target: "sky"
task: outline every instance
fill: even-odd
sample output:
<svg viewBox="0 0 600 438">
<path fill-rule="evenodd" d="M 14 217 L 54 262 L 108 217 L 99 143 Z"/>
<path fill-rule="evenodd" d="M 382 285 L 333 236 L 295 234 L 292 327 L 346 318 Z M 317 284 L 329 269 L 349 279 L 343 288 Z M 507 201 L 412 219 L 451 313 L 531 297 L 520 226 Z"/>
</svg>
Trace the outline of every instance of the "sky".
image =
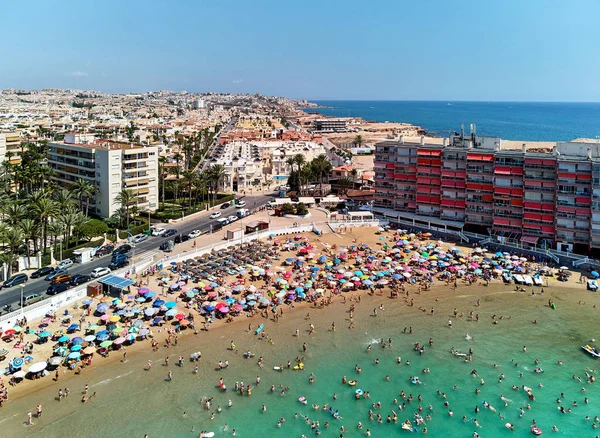
<svg viewBox="0 0 600 438">
<path fill-rule="evenodd" d="M 121 93 L 160 90 L 199 92 L 255 93 L 311 99 L 410 100 L 600 101 L 600 27 L 597 22 L 600 6 L 598 0 L 385 0 L 306 0 L 302 1 L 240 0 L 86 0 L 24 0 L 2 2 L 0 88 L 38 89 L 52 87 Z"/>
</svg>

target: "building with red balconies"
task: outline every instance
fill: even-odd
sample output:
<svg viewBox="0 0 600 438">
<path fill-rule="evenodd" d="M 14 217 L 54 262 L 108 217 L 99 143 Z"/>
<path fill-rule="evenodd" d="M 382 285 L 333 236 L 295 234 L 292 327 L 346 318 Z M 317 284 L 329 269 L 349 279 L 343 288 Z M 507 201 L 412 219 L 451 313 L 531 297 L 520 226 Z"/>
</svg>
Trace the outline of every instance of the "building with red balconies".
<svg viewBox="0 0 600 438">
<path fill-rule="evenodd" d="M 375 145 L 375 211 L 405 224 L 412 224 L 441 230 L 470 231 L 491 236 L 499 240 L 508 239 L 528 245 L 585 253 L 600 251 L 600 144 L 572 142 L 559 143 L 549 152 L 528 151 L 525 145 L 520 149 L 503 148 L 501 138 L 479 136 L 474 133 L 467 136 L 457 133 L 441 142 L 428 141 L 423 137 L 416 141 L 385 141 Z"/>
</svg>

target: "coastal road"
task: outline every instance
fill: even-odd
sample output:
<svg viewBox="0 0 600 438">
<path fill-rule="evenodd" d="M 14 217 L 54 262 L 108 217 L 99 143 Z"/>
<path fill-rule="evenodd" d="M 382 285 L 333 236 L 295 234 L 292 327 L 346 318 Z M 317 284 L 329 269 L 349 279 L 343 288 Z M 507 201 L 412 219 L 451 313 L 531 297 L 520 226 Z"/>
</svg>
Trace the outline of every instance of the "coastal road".
<svg viewBox="0 0 600 438">
<path fill-rule="evenodd" d="M 175 224 L 153 224 L 156 226 L 161 226 L 168 229 L 172 228 L 177 230 L 178 234 L 189 234 L 192 230 L 199 229 L 204 233 L 210 228 L 210 224 L 216 222 L 208 216 L 214 211 L 222 211 L 222 217 L 234 215 L 237 209 L 233 206 L 223 210 L 215 209 L 208 211 L 198 219 L 188 220 Z M 134 246 L 130 254 L 131 258 L 142 258 L 154 252 L 158 252 L 162 253 L 158 248 L 165 238 L 150 236 L 149 239 Z M 3 309 L 6 304 L 11 304 L 13 310 L 20 309 L 20 299 L 21 289 L 19 285 L 11 288 L 0 291 L 0 309 L 2 314 L 6 313 Z M 108 266 L 111 260 L 111 256 L 107 255 L 82 265 L 76 264 L 68 270 L 71 275 L 80 274 L 88 274 L 94 269 L 98 267 Z M 30 279 L 25 285 L 23 292 L 24 297 L 35 293 L 44 296 L 50 283 L 42 278 L 37 279 Z M 271 199 L 271 195 L 257 194 L 259 195 L 245 196 L 241 198 L 246 202 L 245 208 L 251 210 L 263 206 Z M 197 243 L 201 246 L 201 241 Z"/>
</svg>

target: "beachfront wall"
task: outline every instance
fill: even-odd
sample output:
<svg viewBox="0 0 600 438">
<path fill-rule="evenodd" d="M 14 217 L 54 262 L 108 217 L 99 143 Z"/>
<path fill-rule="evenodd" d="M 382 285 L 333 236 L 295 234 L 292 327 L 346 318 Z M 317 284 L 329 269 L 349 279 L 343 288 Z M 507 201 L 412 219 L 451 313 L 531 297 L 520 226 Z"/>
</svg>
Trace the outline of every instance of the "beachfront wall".
<svg viewBox="0 0 600 438">
<path fill-rule="evenodd" d="M 0 329 L 5 330 L 14 326 L 17 320 L 27 316 L 28 322 L 53 312 L 58 312 L 63 308 L 87 296 L 87 287 L 89 283 L 85 283 L 75 288 L 66 291 L 39 302 L 18 310 L 0 316 Z M 113 275 L 124 275 L 128 273 L 140 272 L 153 262 L 153 257 L 141 259 L 132 266 L 119 270 L 113 272 Z"/>
</svg>

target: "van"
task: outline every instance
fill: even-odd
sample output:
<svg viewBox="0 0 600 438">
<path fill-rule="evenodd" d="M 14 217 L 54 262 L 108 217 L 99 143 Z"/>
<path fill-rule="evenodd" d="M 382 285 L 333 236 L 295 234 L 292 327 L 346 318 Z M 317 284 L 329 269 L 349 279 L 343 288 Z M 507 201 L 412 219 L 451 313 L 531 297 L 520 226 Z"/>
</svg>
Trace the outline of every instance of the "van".
<svg viewBox="0 0 600 438">
<path fill-rule="evenodd" d="M 236 212 L 236 216 L 241 219 L 249 215 L 249 210 L 244 208 L 237 210 Z"/>
</svg>

